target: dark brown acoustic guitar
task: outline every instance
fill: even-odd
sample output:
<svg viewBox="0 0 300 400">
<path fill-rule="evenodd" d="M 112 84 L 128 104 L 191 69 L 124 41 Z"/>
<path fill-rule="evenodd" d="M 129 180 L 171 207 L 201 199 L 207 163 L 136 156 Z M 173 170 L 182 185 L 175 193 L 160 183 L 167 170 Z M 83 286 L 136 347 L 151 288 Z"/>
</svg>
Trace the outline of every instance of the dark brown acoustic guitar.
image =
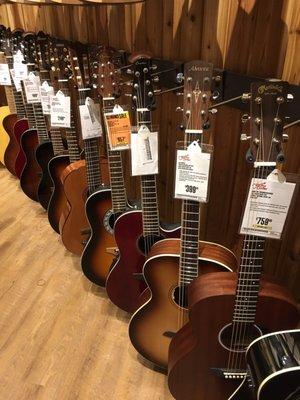
<svg viewBox="0 0 300 400">
<path fill-rule="evenodd" d="M 168 381 L 170 391 L 176 400 L 227 400 L 235 391 L 246 374 L 245 353 L 246 349 L 253 340 L 265 333 L 283 329 L 292 329 L 297 325 L 299 318 L 296 302 L 285 288 L 273 280 L 261 276 L 263 268 L 265 237 L 250 234 L 244 235 L 242 252 L 238 274 L 213 273 L 201 276 L 190 285 L 188 299 L 189 321 L 173 338 L 169 348 Z M 254 163 L 254 179 L 265 179 L 282 159 L 281 145 L 287 95 L 287 83 L 280 81 L 254 82 L 251 87 L 251 116 L 250 121 L 252 146 L 247 155 L 247 160 Z"/>
</svg>

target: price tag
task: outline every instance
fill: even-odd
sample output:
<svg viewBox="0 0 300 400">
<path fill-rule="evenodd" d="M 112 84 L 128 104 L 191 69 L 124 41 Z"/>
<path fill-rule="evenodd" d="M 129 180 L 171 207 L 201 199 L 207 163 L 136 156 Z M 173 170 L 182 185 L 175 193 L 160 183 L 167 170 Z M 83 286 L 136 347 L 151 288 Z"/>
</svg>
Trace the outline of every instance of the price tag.
<svg viewBox="0 0 300 400">
<path fill-rule="evenodd" d="M 40 92 L 39 87 L 40 89 L 40 79 L 38 75 L 37 77 L 34 73 L 30 72 L 27 78 L 23 79 L 24 86 L 27 103 L 33 104 L 31 103 L 40 103 L 41 101 Z"/>
<path fill-rule="evenodd" d="M 70 97 L 65 95 L 60 91 L 59 90 L 55 96 L 50 96 L 50 107 L 51 123 L 51 127 L 57 127 L 70 128 Z"/>
<path fill-rule="evenodd" d="M 11 80 L 10 76 L 9 69 L 8 65 L 4 63 L 0 63 L 0 85 L 12 86 L 11 85 Z"/>
<path fill-rule="evenodd" d="M 15 73 L 15 77 L 18 79 L 22 79 L 21 80 L 26 78 L 28 74 L 27 64 L 25 64 L 23 63 L 24 59 L 23 55 L 19 49 L 15 55 L 13 55 L 13 68 Z"/>
<path fill-rule="evenodd" d="M 244 214 L 240 231 L 241 234 L 246 234 L 269 238 L 280 239 L 286 219 L 296 184 L 292 183 L 287 183 L 282 178 L 283 174 L 279 171 L 275 170 L 265 179 L 252 178 Z M 275 178 L 277 174 L 277 180 Z"/>
<path fill-rule="evenodd" d="M 208 198 L 208 188 L 210 167 L 211 157 L 211 153 L 203 152 L 197 141 L 193 141 L 186 150 L 177 150 L 175 185 L 175 198 L 199 201 L 200 202 L 207 202 Z"/>
<path fill-rule="evenodd" d="M 11 69 L 10 72 L 13 82 L 17 92 L 21 92 L 22 90 L 21 83 L 21 79 L 17 78 L 16 79 L 15 73 L 13 69 Z"/>
<path fill-rule="evenodd" d="M 41 103 L 42 105 L 43 114 L 46 115 L 50 115 L 50 96 L 54 96 L 54 91 L 53 87 L 49 85 L 47 81 L 44 81 L 40 87 L 39 87 Z"/>
<path fill-rule="evenodd" d="M 87 97 L 84 105 L 79 105 L 80 116 L 82 131 L 82 139 L 88 139 L 102 136 L 102 130 L 100 110 L 99 104 L 95 104 L 91 98 Z"/>
<path fill-rule="evenodd" d="M 135 176 L 147 175 L 158 174 L 158 132 L 150 132 L 147 126 L 143 125 L 139 129 L 137 133 L 131 133 L 131 161 L 132 175 Z"/>
<path fill-rule="evenodd" d="M 107 129 L 110 148 L 112 150 L 124 150 L 130 148 L 131 129 L 131 125 L 129 116 L 129 112 L 123 110 L 123 108 L 117 105 L 114 109 L 112 113 L 105 113 L 105 121 Z"/>
</svg>

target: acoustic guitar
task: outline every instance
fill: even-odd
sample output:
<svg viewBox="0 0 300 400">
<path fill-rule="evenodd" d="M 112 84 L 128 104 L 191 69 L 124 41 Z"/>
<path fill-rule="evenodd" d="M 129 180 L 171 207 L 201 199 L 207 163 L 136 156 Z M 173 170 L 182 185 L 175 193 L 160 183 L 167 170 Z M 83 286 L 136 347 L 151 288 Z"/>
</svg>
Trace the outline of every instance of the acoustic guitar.
<svg viewBox="0 0 300 400">
<path fill-rule="evenodd" d="M 16 162 L 20 149 L 20 136 L 28 126 L 28 122 L 26 116 L 26 112 L 22 92 L 17 90 L 16 86 L 13 80 L 11 87 L 5 86 L 6 94 L 12 113 L 3 119 L 3 125 L 10 138 L 9 143 L 4 154 L 4 162 L 8 170 L 14 175 L 20 178 L 20 173 L 24 165 L 25 159 L 24 155 L 20 161 Z M 4 50 L 6 63 L 11 71 L 13 68 L 13 54 L 20 48 L 22 39 L 22 30 L 16 30 L 12 32 L 8 31 Z"/>
<path fill-rule="evenodd" d="M 297 304 L 288 291 L 274 280 L 261 277 L 263 267 L 265 240 L 263 236 L 249 234 L 244 236 L 238 274 L 213 273 L 201 276 L 192 282 L 189 288 L 189 321 L 172 339 L 169 350 L 168 377 L 169 388 L 176 400 L 205 400 L 209 399 L 220 400 L 228 399 L 238 387 L 246 372 L 245 357 L 245 350 L 253 340 L 265 333 L 283 329 L 291 329 L 295 327 L 299 319 Z M 285 107 L 287 100 L 287 82 L 273 81 L 267 82 L 256 82 L 251 85 L 251 116 L 250 121 L 252 145 L 246 159 L 252 163 L 255 159 L 253 177 L 265 179 L 282 159 L 281 145 Z"/>
<path fill-rule="evenodd" d="M 100 160 L 98 141 L 93 139 L 88 139 L 85 143 L 85 155 L 86 159 L 71 163 L 63 172 L 61 177 L 67 202 L 62 212 L 59 223 L 59 228 L 62 242 L 68 251 L 81 256 L 84 246 L 84 236 L 89 233 L 87 217 L 85 211 L 85 204 L 89 190 L 94 191 L 95 187 L 100 188 L 103 184 L 107 184 L 109 180 L 107 162 L 104 158 Z M 91 93 L 91 89 L 84 87 L 84 82 L 77 59 L 73 50 L 69 49 L 70 55 L 70 60 L 74 76 L 74 83 L 71 91 L 72 109 L 74 114 L 78 113 L 78 104 L 77 100 L 79 97 L 79 105 L 83 105 L 88 94 Z M 87 173 L 91 179 L 91 175 L 97 176 L 96 180 L 90 179 L 90 186 L 88 188 Z M 76 131 L 80 132 L 79 123 Z"/>
<path fill-rule="evenodd" d="M 281 331 L 265 335 L 253 341 L 248 348 L 246 352 L 247 374 L 242 383 L 235 393 L 228 400 L 299 400 L 300 396 L 300 329 L 295 330 Z"/>
<path fill-rule="evenodd" d="M 188 285 L 200 274 L 222 270 L 229 271 L 236 269 L 236 260 L 234 254 L 223 246 L 213 243 L 199 241 L 200 213 L 201 208 L 198 200 L 182 200 L 181 225 L 181 239 L 166 239 L 154 244 L 144 265 L 143 272 L 146 281 L 149 287 L 150 299 L 146 302 L 133 314 L 129 326 L 129 334 L 131 342 L 139 353 L 145 358 L 161 368 L 167 369 L 169 343 L 172 337 L 184 324 L 187 320 L 187 300 L 186 293 Z M 209 113 L 212 79 L 212 64 L 200 61 L 193 61 L 185 64 L 184 75 L 184 106 L 185 126 L 184 145 L 185 149 L 194 142 L 204 140 L 204 127 L 209 125 Z"/>
<path fill-rule="evenodd" d="M 180 233 L 180 229 L 177 225 L 171 226 L 166 225 L 162 227 L 159 221 L 159 216 L 157 192 L 156 175 L 145 175 L 141 177 L 141 198 L 142 210 L 137 210 L 129 211 L 123 214 L 116 220 L 114 230 L 117 246 L 119 250 L 119 258 L 113 266 L 107 278 L 106 285 L 107 294 L 112 302 L 123 310 L 131 313 L 135 311 L 140 304 L 140 296 L 146 287 L 142 273 L 143 265 L 154 243 L 166 237 L 178 237 Z M 132 101 L 132 107 L 136 112 L 137 126 L 144 126 L 152 128 L 151 114 L 155 107 L 155 99 L 152 78 L 153 69 L 151 56 L 145 53 L 131 55 L 129 62 L 133 64 Z"/>
<path fill-rule="evenodd" d="M 123 213 L 131 208 L 128 204 L 126 190 L 124 182 L 123 169 L 121 151 L 110 149 L 108 138 L 106 136 L 110 182 L 110 186 L 103 187 L 99 186 L 95 190 L 89 191 L 90 194 L 86 202 L 85 208 L 91 232 L 91 234 L 82 254 L 81 261 L 81 266 L 84 273 L 87 278 L 98 285 L 105 286 L 106 279 L 116 254 L 116 243 L 114 237 L 114 225 L 117 218 Z M 104 113 L 112 111 L 116 103 L 116 99 L 119 95 L 119 85 L 116 76 L 116 70 L 114 54 L 111 49 L 100 49 L 100 53 L 93 56 L 98 59 L 93 63 L 94 74 L 96 81 L 94 84 L 97 88 L 102 104 L 102 109 Z M 92 170 L 92 176 L 95 175 L 95 170 Z M 105 131 L 107 136 L 107 131 L 105 126 L 103 126 Z"/>
</svg>

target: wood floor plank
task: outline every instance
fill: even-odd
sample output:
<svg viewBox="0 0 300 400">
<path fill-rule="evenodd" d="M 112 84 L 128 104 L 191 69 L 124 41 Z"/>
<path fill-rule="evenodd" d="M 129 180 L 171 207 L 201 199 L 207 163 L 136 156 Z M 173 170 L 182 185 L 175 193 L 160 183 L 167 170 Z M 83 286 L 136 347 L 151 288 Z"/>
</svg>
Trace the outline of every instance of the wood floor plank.
<svg viewBox="0 0 300 400">
<path fill-rule="evenodd" d="M 0 168 L 1 191 L 0 206 L 0 263 L 1 267 L 0 280 L 0 399 L 11 400 L 167 400 L 172 399 L 168 391 L 165 376 L 143 365 L 130 343 L 127 332 L 129 316 L 112 305 L 106 297 L 105 290 L 90 283 L 82 274 L 78 258 L 67 252 L 61 244 L 59 237 L 49 226 L 46 214 L 39 205 L 26 198 L 19 187 L 18 181 L 9 175 L 5 168 Z"/>
</svg>

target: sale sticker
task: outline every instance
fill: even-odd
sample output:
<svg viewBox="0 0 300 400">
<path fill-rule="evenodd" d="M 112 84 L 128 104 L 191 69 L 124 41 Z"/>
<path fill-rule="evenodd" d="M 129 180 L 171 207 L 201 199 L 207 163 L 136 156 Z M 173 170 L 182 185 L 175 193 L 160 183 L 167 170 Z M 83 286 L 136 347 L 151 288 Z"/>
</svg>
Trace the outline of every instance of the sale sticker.
<svg viewBox="0 0 300 400">
<path fill-rule="evenodd" d="M 54 96 L 54 89 L 53 87 L 49 85 L 47 81 L 44 81 L 40 87 L 39 88 L 41 102 L 42 106 L 42 110 L 44 115 L 50 115 L 50 110 L 51 112 L 50 105 L 50 97 L 53 96 Z"/>
<path fill-rule="evenodd" d="M 131 133 L 131 125 L 128 111 L 124 111 L 121 106 L 115 106 L 113 112 L 109 113 L 105 113 L 105 120 L 110 148 L 112 150 L 122 150 L 129 149 L 130 145 Z"/>
<path fill-rule="evenodd" d="M 8 64 L 2 63 L 0 63 L 0 85 L 12 86 L 11 85 L 11 81 Z"/>
<path fill-rule="evenodd" d="M 276 179 L 274 179 L 274 172 L 266 179 L 252 178 L 248 195 L 245 209 L 240 231 L 241 234 L 253 235 L 268 238 L 280 239 L 282 233 L 293 195 L 296 184 L 283 181 L 280 176 Z"/>
<path fill-rule="evenodd" d="M 194 141 L 189 145 L 187 149 L 181 149 L 177 150 L 175 183 L 175 198 L 181 199 L 192 200 L 202 202 L 207 202 L 208 198 L 209 174 L 210 172 L 211 152 L 203 152 L 198 142 Z"/>
<path fill-rule="evenodd" d="M 131 161 L 132 175 L 135 176 L 147 175 L 158 174 L 158 132 L 151 132 L 145 124 L 139 127 L 138 131 L 131 134 Z"/>
<path fill-rule="evenodd" d="M 101 119 L 100 108 L 99 104 L 95 104 L 91 98 L 87 97 L 84 104 L 79 106 L 80 116 L 82 131 L 82 136 L 83 140 L 88 139 L 102 136 L 102 130 Z"/>
<path fill-rule="evenodd" d="M 37 77 L 34 73 L 30 72 L 27 78 L 23 79 L 24 86 L 27 103 L 33 104 L 31 103 L 40 103 L 41 101 L 40 92 L 39 87 L 40 89 L 40 79 L 38 75 Z"/>
<path fill-rule="evenodd" d="M 64 93 L 60 91 L 59 90 L 55 96 L 50 96 L 50 107 L 51 123 L 51 127 L 57 127 L 70 128 L 70 117 L 71 113 L 70 102 L 70 97 L 63 94 Z"/>
</svg>

